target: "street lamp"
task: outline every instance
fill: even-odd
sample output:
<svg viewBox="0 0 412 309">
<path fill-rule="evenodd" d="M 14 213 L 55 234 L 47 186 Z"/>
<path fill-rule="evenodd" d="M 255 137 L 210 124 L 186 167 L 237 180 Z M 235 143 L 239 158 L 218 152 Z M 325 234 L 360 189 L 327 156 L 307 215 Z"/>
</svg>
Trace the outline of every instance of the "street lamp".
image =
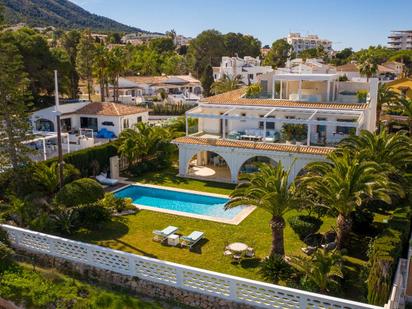
<svg viewBox="0 0 412 309">
<path fill-rule="evenodd" d="M 55 108 L 54 112 L 56 116 L 57 130 L 57 137 L 58 159 L 58 165 L 59 181 L 59 185 L 60 189 L 63 187 L 64 181 L 63 173 L 64 169 L 63 153 L 62 148 L 61 125 L 61 113 L 59 110 L 59 102 L 58 81 L 57 70 L 54 70 L 55 86 Z"/>
</svg>

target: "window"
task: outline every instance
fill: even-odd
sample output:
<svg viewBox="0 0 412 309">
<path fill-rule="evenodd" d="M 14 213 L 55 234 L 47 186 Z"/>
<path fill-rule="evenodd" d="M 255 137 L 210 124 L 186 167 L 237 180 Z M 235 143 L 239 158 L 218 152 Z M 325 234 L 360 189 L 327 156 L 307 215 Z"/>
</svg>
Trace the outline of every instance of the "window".
<svg viewBox="0 0 412 309">
<path fill-rule="evenodd" d="M 294 119 L 297 117 L 293 116 L 285 116 L 285 119 Z"/>
<path fill-rule="evenodd" d="M 266 124 L 266 129 L 269 130 L 275 130 L 275 122 L 271 122 L 267 121 Z M 264 123 L 265 122 L 261 121 L 259 123 L 259 129 L 264 129 Z M 273 118 L 277 118 L 274 116 L 269 116 L 267 117 L 268 119 Z M 262 115 L 261 117 L 263 117 Z"/>
<path fill-rule="evenodd" d="M 241 113 L 241 117 L 246 117 L 246 113 Z M 244 122 L 247 120 L 243 119 L 239 121 Z"/>
<path fill-rule="evenodd" d="M 129 120 L 130 119 L 126 118 L 124 119 L 123 120 L 123 128 L 125 129 L 129 128 Z"/>
<path fill-rule="evenodd" d="M 137 119 L 138 124 L 140 122 L 142 122 L 142 116 L 138 116 Z"/>
<path fill-rule="evenodd" d="M 254 74 L 248 74 L 248 79 L 253 80 L 254 78 Z"/>
<path fill-rule="evenodd" d="M 352 127 L 338 126 L 336 128 L 336 133 L 347 134 L 349 134 L 354 133 L 355 128 Z M 354 122 L 354 120 L 342 119 L 337 119 L 338 122 Z"/>
<path fill-rule="evenodd" d="M 110 121 L 105 121 L 101 123 L 103 124 L 101 125 L 110 126 L 114 126 L 114 123 Z"/>
<path fill-rule="evenodd" d="M 80 117 L 80 127 L 82 128 L 86 128 L 91 129 L 94 131 L 98 131 L 98 125 L 97 118 L 85 117 Z"/>
</svg>

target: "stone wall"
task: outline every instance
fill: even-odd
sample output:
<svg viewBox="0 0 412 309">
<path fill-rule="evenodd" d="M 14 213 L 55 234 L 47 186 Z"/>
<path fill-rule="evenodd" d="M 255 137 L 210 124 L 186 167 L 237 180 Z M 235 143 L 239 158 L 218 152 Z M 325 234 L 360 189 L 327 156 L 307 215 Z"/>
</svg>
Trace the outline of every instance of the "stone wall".
<svg viewBox="0 0 412 309">
<path fill-rule="evenodd" d="M 76 262 L 72 262 L 67 260 L 39 253 L 28 252 L 20 249 L 16 249 L 17 258 L 25 261 L 29 260 L 40 267 L 49 268 L 54 268 L 65 274 L 72 275 L 88 281 L 95 281 L 104 286 L 109 287 L 118 286 L 128 291 L 132 294 L 138 294 L 164 300 L 171 300 L 188 306 L 207 309 L 248 309 L 257 308 L 252 306 L 229 301 L 212 296 L 208 296 L 193 292 L 142 279 L 135 277 L 124 275 L 107 270 L 101 269 L 80 263 Z M 11 307 L 6 307 L 6 309 L 16 309 Z"/>
</svg>

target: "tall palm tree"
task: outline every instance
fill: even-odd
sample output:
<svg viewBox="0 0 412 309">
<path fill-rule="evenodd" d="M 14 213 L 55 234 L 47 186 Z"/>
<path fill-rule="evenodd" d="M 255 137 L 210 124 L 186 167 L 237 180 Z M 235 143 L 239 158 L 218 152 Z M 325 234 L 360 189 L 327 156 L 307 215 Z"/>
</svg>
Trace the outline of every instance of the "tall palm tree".
<svg viewBox="0 0 412 309">
<path fill-rule="evenodd" d="M 119 96 L 119 80 L 120 76 L 124 73 L 126 66 L 125 61 L 126 53 L 124 49 L 119 47 L 115 47 L 109 52 L 108 59 L 107 73 L 109 80 L 113 86 L 113 94 L 114 102 L 118 102 Z"/>
<path fill-rule="evenodd" d="M 328 252 L 324 250 L 318 250 L 310 257 L 299 256 L 291 258 L 290 264 L 300 272 L 304 274 L 306 278 L 318 288 L 320 293 L 326 293 L 330 291 L 332 287 L 337 286 L 339 278 L 343 279 L 343 271 L 342 273 L 343 262 L 342 257 L 338 253 Z"/>
<path fill-rule="evenodd" d="M 405 97 L 401 98 L 397 101 L 397 105 L 400 106 L 403 110 L 403 115 L 404 115 L 408 117 L 409 131 L 409 135 L 412 136 L 412 100 Z"/>
<path fill-rule="evenodd" d="M 365 58 L 359 65 L 359 70 L 360 74 L 367 77 L 367 80 L 373 76 L 377 73 L 377 66 L 376 62 L 373 59 L 369 58 Z"/>
<path fill-rule="evenodd" d="M 98 79 L 99 83 L 101 102 L 104 102 L 105 100 L 106 95 L 108 96 L 108 93 L 105 95 L 105 86 L 107 78 L 107 73 L 109 58 L 108 49 L 102 44 L 97 44 L 95 51 L 93 67 L 93 72 L 97 79 Z"/>
<path fill-rule="evenodd" d="M 223 78 L 219 79 L 219 80 L 214 82 L 211 87 L 211 92 L 216 95 L 219 94 L 233 90 L 240 88 L 241 84 L 241 77 L 242 76 L 238 75 L 234 77 L 233 78 L 227 75 L 224 75 Z"/>
<path fill-rule="evenodd" d="M 393 104 L 397 101 L 398 97 L 398 93 L 397 93 L 389 88 L 386 84 L 379 84 L 378 89 L 377 107 L 376 116 L 376 126 L 379 132 L 380 130 L 380 118 L 382 111 L 383 107 L 389 105 Z"/>
<path fill-rule="evenodd" d="M 186 129 L 186 117 L 184 116 L 180 116 L 171 121 L 169 128 L 174 132 L 175 137 L 181 136 L 185 135 Z M 187 122 L 189 129 L 189 133 L 191 128 L 196 128 L 198 121 L 196 118 L 189 117 L 187 118 Z"/>
<path fill-rule="evenodd" d="M 357 157 L 353 157 L 350 152 L 344 151 L 341 153 L 332 153 L 327 157 L 328 161 L 309 163 L 305 168 L 308 172 L 299 179 L 299 187 L 310 192 L 316 192 L 326 207 L 338 213 L 337 222 L 337 245 L 338 249 L 342 249 L 352 228 L 351 213 L 365 201 L 368 199 L 378 199 L 390 203 L 392 192 L 401 192 L 400 186 L 388 180 L 387 176 L 380 172 L 381 169 L 378 163 L 370 161 L 362 160 Z"/>
<path fill-rule="evenodd" d="M 400 175 L 404 174 L 406 168 L 412 164 L 412 140 L 403 132 L 398 132 L 394 134 L 389 134 L 388 131 L 385 129 L 378 133 L 373 133 L 364 129 L 358 136 L 351 136 L 341 141 L 336 150 L 339 153 L 346 151 L 350 152 L 352 156 L 357 156 L 359 159 L 376 162 L 380 166 L 382 171 L 386 172 L 388 175 L 395 174 Z"/>
<path fill-rule="evenodd" d="M 293 184 L 288 184 L 289 171 L 285 171 L 281 163 L 274 167 L 268 164 L 263 164 L 259 165 L 259 172 L 248 174 L 243 174 L 237 187 L 230 195 L 231 199 L 226 205 L 224 209 L 229 209 L 243 205 L 251 205 L 261 208 L 271 214 L 270 226 L 272 231 L 272 240 L 270 256 L 277 254 L 282 256 L 285 254 L 284 245 L 284 231 L 285 225 L 284 214 L 296 207 L 295 189 Z"/>
</svg>

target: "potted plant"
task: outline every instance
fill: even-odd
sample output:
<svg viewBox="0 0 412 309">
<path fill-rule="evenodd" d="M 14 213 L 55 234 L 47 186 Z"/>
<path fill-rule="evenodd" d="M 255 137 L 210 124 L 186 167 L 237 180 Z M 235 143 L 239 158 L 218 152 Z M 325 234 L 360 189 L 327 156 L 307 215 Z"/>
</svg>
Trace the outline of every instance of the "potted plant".
<svg viewBox="0 0 412 309">
<path fill-rule="evenodd" d="M 304 140 L 305 137 L 307 133 L 307 126 L 303 124 L 294 124 L 284 123 L 282 127 L 282 136 L 288 145 L 289 144 L 293 141 L 294 142 L 296 142 L 300 144 L 302 140 Z"/>
</svg>

